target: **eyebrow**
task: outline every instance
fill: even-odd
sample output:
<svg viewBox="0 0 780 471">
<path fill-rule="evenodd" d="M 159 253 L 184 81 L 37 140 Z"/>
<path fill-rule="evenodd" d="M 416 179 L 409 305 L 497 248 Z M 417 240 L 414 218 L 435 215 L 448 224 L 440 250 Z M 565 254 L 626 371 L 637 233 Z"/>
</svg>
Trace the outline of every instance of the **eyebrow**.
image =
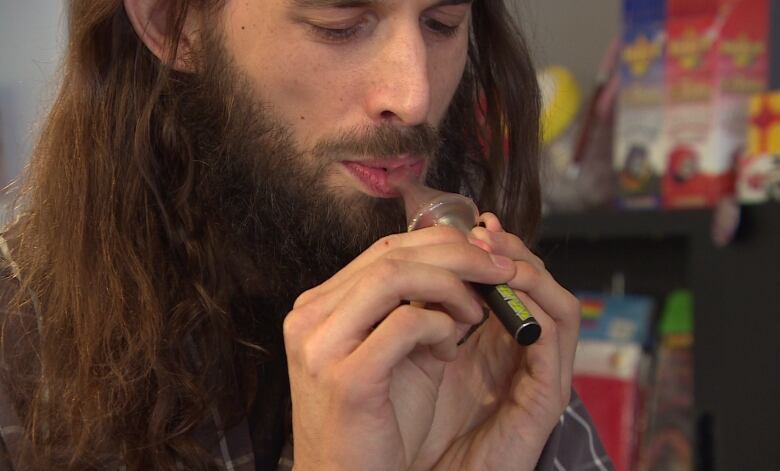
<svg viewBox="0 0 780 471">
<path fill-rule="evenodd" d="M 383 0 L 292 0 L 293 5 L 300 8 L 321 8 L 326 7 L 345 8 L 349 8 L 367 6 L 374 4 L 381 3 Z M 442 6 L 458 5 L 471 3 L 475 0 L 440 0 L 430 7 L 428 8 L 434 8 Z"/>
</svg>

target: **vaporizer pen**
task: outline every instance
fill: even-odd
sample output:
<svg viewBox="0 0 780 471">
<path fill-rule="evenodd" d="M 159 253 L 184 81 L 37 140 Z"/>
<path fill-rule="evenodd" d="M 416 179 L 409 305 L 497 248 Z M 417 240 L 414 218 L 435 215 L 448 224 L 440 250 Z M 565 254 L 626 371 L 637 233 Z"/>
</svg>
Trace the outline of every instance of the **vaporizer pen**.
<svg viewBox="0 0 780 471">
<path fill-rule="evenodd" d="M 471 283 L 505 328 L 519 344 L 526 346 L 534 343 L 541 336 L 541 327 L 513 290 L 507 284 L 491 285 Z M 467 234 L 476 224 L 479 216 L 479 212 L 472 200 L 459 194 L 435 192 L 435 196 L 412 212 L 407 208 L 409 222 L 408 231 L 438 225 L 445 225 L 453 227 Z M 434 190 L 425 188 L 428 193 L 433 194 Z"/>
</svg>

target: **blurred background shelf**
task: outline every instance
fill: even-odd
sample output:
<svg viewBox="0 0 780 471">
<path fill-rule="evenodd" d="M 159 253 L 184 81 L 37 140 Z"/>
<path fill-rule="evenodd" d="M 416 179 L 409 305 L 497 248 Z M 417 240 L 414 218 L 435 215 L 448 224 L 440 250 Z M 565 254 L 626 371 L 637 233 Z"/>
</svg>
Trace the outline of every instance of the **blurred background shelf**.
<svg viewBox="0 0 780 471">
<path fill-rule="evenodd" d="M 639 237 L 660 238 L 691 235 L 703 231 L 707 232 L 711 219 L 711 211 L 706 209 L 681 210 L 677 211 L 649 210 L 623 211 L 612 209 L 603 209 L 579 213 L 570 213 L 556 214 L 545 216 L 542 228 L 542 236 L 546 239 L 562 239 L 570 237 L 578 238 Z"/>
<path fill-rule="evenodd" d="M 648 294 L 660 301 L 671 290 L 683 287 L 690 289 L 694 296 L 695 405 L 698 419 L 697 470 L 776 470 L 780 461 L 780 449 L 777 445 L 780 427 L 780 341 L 780 203 L 741 207 L 741 224 L 733 242 L 722 248 L 715 247 L 711 238 L 712 211 L 708 210 L 618 212 L 606 210 L 548 216 L 544 219 L 538 251 L 551 273 L 566 287 L 579 290 L 609 291 L 616 278 L 624 280 L 625 292 Z"/>
</svg>

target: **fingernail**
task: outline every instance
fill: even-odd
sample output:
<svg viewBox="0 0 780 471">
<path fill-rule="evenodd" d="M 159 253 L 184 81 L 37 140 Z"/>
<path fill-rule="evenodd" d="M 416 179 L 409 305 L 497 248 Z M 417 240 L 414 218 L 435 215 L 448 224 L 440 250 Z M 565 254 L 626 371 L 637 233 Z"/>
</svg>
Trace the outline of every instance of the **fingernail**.
<svg viewBox="0 0 780 471">
<path fill-rule="evenodd" d="M 514 262 L 510 259 L 506 257 L 494 254 L 489 254 L 494 264 L 499 267 L 505 269 L 509 269 L 514 267 Z"/>
</svg>

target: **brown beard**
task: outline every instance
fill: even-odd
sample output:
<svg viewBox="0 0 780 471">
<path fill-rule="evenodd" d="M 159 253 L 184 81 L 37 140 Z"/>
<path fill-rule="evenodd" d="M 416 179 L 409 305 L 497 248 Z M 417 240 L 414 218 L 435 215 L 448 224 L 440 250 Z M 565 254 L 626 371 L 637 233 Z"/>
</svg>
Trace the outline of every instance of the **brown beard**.
<svg viewBox="0 0 780 471">
<path fill-rule="evenodd" d="M 289 307 L 297 295 L 331 276 L 382 236 L 405 231 L 405 217 L 401 200 L 376 198 L 357 192 L 347 196 L 338 195 L 325 184 L 328 168 L 346 156 L 365 155 L 380 157 L 408 153 L 426 157 L 428 164 L 428 185 L 455 192 L 461 188 L 462 171 L 457 164 L 465 159 L 441 158 L 443 149 L 456 147 L 453 129 L 437 130 L 428 125 L 405 128 L 388 125 L 346 131 L 318 142 L 308 154 L 300 150 L 293 139 L 290 127 L 270 113 L 270 107 L 260 101 L 245 76 L 228 60 L 229 56 L 215 40 L 204 55 L 202 73 L 185 79 L 180 94 L 181 119 L 195 141 L 203 167 L 197 192 L 199 201 L 224 232 L 226 257 L 237 261 L 245 272 L 241 277 L 256 286 L 245 288 L 258 297 L 275 299 L 277 308 Z"/>
</svg>

